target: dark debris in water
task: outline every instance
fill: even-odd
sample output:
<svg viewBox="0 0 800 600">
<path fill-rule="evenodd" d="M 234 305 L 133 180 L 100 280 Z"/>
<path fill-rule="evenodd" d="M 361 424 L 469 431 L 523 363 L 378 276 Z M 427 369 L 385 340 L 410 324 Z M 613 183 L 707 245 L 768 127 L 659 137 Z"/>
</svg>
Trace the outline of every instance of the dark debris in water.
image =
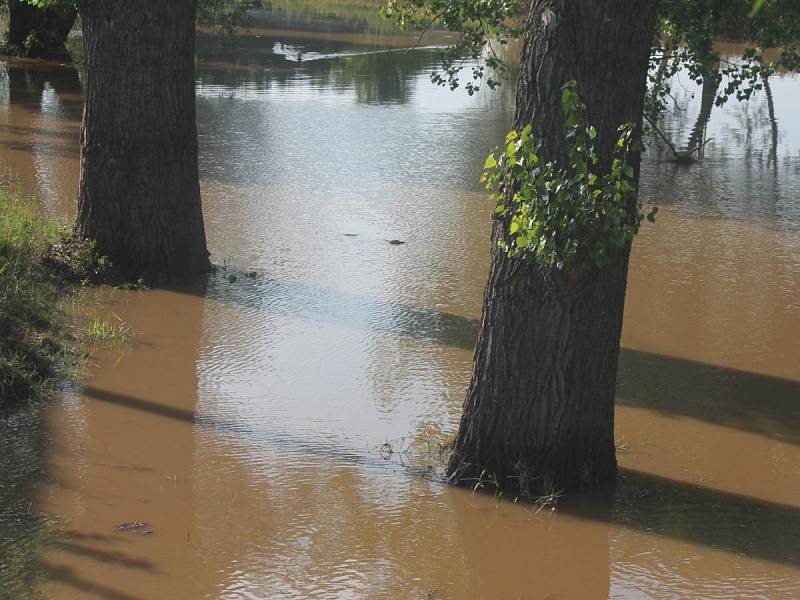
<svg viewBox="0 0 800 600">
<path fill-rule="evenodd" d="M 118 524 L 113 528 L 117 531 L 140 535 L 150 535 L 155 532 L 150 528 L 148 523 L 139 521 L 135 521 L 133 522 L 126 522 Z"/>
</svg>

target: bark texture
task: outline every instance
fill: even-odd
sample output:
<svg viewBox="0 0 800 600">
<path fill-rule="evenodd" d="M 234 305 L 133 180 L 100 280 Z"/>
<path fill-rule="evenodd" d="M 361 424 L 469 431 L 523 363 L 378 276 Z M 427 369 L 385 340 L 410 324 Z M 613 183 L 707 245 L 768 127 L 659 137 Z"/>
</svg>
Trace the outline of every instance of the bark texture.
<svg viewBox="0 0 800 600">
<path fill-rule="evenodd" d="M 22 56 L 69 59 L 65 43 L 77 17 L 77 8 L 72 0 L 59 0 L 43 8 L 34 7 L 24 0 L 8 0 L 9 23 L 6 41 L 9 52 Z"/>
<path fill-rule="evenodd" d="M 195 98 L 194 57 L 196 0 L 83 0 L 78 4 L 82 16 L 85 52 L 85 108 L 81 136 L 81 170 L 76 231 L 80 236 L 95 240 L 98 253 L 109 258 L 117 275 L 126 281 L 141 278 L 150 283 L 176 283 L 195 279 L 209 270 L 199 185 Z"/>
<path fill-rule="evenodd" d="M 473 486 L 479 480 L 495 483 L 503 492 L 530 495 L 585 488 L 615 479 L 616 471 L 614 435 L 614 396 L 630 246 L 618 250 L 607 267 L 583 266 L 564 272 L 509 257 L 496 247 L 503 228 L 496 220 L 493 235 L 493 255 L 473 369 L 456 444 L 447 469 L 451 483 Z M 543 157 L 562 161 L 565 154 L 561 88 L 568 80 L 577 80 L 589 123 L 597 128 L 598 153 L 604 168 L 610 164 L 619 125 L 629 122 L 641 125 L 649 53 L 655 30 L 657 0 L 531 0 L 517 92 L 515 127 L 520 129 L 530 122 L 544 140 Z M 635 206 L 630 207 L 631 218 L 635 218 Z"/>
</svg>

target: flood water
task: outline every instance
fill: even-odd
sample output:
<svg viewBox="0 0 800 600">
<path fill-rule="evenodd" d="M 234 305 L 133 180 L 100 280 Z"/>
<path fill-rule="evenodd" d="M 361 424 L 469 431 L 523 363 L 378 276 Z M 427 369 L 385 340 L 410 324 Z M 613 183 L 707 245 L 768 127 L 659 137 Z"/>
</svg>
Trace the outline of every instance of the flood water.
<svg viewBox="0 0 800 600">
<path fill-rule="evenodd" d="M 98 349 L 83 381 L 64 390 L 50 405 L 10 419 L 0 435 L 0 597 L 137 599 L 232 598 L 796 598 L 800 589 L 800 102 L 800 78 L 780 74 L 771 78 L 772 109 L 764 93 L 711 110 L 703 161 L 687 166 L 674 164 L 663 146 L 651 143 L 642 170 L 642 198 L 660 207 L 658 223 L 646 226 L 634 247 L 626 312 L 616 414 L 621 479 L 617 489 L 564 501 L 555 512 L 447 487 L 440 482 L 441 446 L 454 436 L 467 383 L 488 265 L 490 206 L 477 181 L 484 158 L 510 127 L 514 87 L 473 97 L 432 86 L 427 78 L 438 57 L 435 48 L 401 51 L 408 38 L 372 35 L 334 23 L 305 32 L 290 19 L 280 19 L 283 30 L 262 26 L 234 39 L 205 33 L 198 40 L 197 95 L 201 180 L 209 246 L 220 269 L 203 290 L 130 292 L 103 290 L 93 300 L 95 313 L 131 324 L 136 342 Z M 80 75 L 72 67 L 0 62 L 0 160 L 49 215 L 68 219 L 75 211 L 81 102 Z M 685 148 L 700 113 L 700 90 L 686 79 L 674 85 L 680 108 L 670 110 L 664 129 Z"/>
</svg>

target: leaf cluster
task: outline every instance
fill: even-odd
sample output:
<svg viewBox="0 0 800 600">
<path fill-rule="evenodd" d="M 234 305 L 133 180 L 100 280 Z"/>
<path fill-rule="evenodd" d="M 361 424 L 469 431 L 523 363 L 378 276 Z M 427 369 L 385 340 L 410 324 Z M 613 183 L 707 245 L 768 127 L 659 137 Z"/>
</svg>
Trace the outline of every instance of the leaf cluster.
<svg viewBox="0 0 800 600">
<path fill-rule="evenodd" d="M 744 101 L 761 87 L 760 81 L 778 68 L 800 70 L 800 0 L 661 0 L 659 7 L 659 28 L 654 34 L 646 113 L 654 117 L 662 114 L 670 97 L 669 78 L 685 69 L 698 84 L 710 77 L 718 84 L 726 77 L 727 84 L 718 94 L 716 101 L 721 106 L 732 96 Z M 493 44 L 504 45 L 521 33 L 526 0 L 387 0 L 382 12 L 402 29 L 415 30 L 423 33 L 432 28 L 442 28 L 459 34 L 457 43 L 443 51 L 441 70 L 430 75 L 434 82 L 454 89 L 460 86 L 460 74 L 467 62 L 471 64 L 471 79 L 464 86 L 470 95 L 478 90 L 483 80 L 492 89 L 498 86 L 507 66 L 494 51 Z M 714 48 L 714 40 L 720 36 L 749 42 L 750 46 L 736 62 L 725 62 Z M 762 53 L 765 48 L 780 48 L 778 59 L 767 61 Z"/>
<path fill-rule="evenodd" d="M 482 180 L 497 203 L 495 213 L 505 229 L 499 243 L 509 256 L 533 260 L 542 265 L 565 269 L 581 264 L 591 263 L 599 267 L 606 266 L 614 251 L 632 241 L 644 219 L 654 221 L 657 207 L 644 214 L 636 193 L 636 172 L 629 159 L 633 153 L 639 153 L 641 148 L 633 138 L 634 127 L 626 123 L 619 128 L 610 168 L 604 172 L 596 148 L 597 130 L 586 122 L 585 105 L 580 101 L 576 81 L 570 81 L 562 89 L 566 161 L 563 166 L 556 160 L 545 161 L 542 157 L 542 140 L 534 135 L 530 124 L 521 131 L 512 130 L 506 137 L 504 150 L 497 149 L 486 159 Z"/>
</svg>

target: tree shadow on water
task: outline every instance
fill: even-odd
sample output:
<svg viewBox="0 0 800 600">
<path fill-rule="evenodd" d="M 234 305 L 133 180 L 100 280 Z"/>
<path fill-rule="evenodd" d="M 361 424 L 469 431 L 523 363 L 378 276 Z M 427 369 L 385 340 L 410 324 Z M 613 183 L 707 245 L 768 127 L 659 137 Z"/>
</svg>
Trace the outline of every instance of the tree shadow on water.
<svg viewBox="0 0 800 600">
<path fill-rule="evenodd" d="M 620 358 L 616 401 L 621 405 L 638 407 L 667 415 L 688 417 L 796 444 L 800 443 L 800 382 L 630 349 L 622 348 Z M 391 335 L 463 350 L 473 350 L 480 323 L 477 319 L 383 300 L 366 298 L 297 281 L 266 277 L 251 279 L 240 277 L 233 285 L 219 275 L 211 278 L 206 294 L 211 299 L 252 309 Z"/>
<path fill-rule="evenodd" d="M 791 506 L 753 497 L 731 493 L 683 481 L 679 481 L 629 469 L 621 469 L 618 488 L 612 497 L 607 490 L 565 498 L 560 505 L 560 511 L 580 518 L 601 521 L 648 534 L 668 537 L 701 546 L 711 547 L 744 556 L 800 568 L 800 547 L 795 543 L 800 537 L 800 506 Z M 86 386 L 84 395 L 95 400 L 151 413 L 164 418 L 177 419 L 241 438 L 264 442 L 328 459 L 369 468 L 376 472 L 392 474 L 379 456 L 371 457 L 361 453 L 339 449 L 335 445 L 305 440 L 301 437 L 281 434 L 216 418 L 198 418 L 191 411 L 162 406 L 155 402 Z M 405 469 L 408 476 L 430 477 L 423 472 Z M 611 511 L 606 510 L 612 501 Z"/>
<path fill-rule="evenodd" d="M 617 392 L 617 402 L 622 405 L 647 409 L 666 415 L 687 417 L 722 426 L 736 429 L 795 444 L 800 444 L 800 382 L 629 349 L 623 349 L 620 358 Z"/>
</svg>

